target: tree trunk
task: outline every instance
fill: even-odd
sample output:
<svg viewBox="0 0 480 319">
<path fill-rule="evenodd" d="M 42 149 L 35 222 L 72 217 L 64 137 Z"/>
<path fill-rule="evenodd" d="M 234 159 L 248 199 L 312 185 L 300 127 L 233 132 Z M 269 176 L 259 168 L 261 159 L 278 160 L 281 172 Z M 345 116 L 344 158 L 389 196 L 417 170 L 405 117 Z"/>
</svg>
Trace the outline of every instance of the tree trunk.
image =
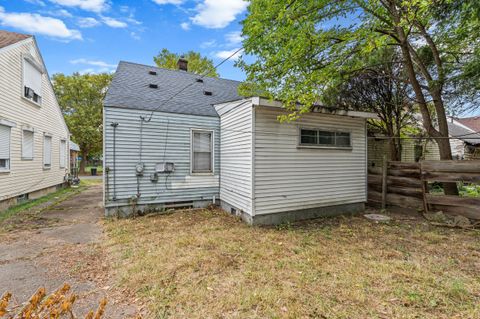
<svg viewBox="0 0 480 319">
<path fill-rule="evenodd" d="M 85 174 L 85 170 L 87 159 L 88 153 L 84 152 L 81 153 L 82 157 L 81 155 L 82 158 L 80 162 L 80 166 L 79 171 L 81 174 Z"/>
</svg>

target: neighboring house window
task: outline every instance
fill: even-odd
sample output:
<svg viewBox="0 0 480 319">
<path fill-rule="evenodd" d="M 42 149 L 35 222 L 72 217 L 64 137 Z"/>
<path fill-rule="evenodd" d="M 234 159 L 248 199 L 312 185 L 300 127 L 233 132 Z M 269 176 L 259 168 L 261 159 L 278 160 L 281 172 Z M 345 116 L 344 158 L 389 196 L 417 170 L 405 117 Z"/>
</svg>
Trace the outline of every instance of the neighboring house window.
<svg viewBox="0 0 480 319">
<path fill-rule="evenodd" d="M 351 147 L 351 132 L 329 131 L 320 129 L 302 128 L 300 130 L 300 145 L 305 146 L 335 147 L 342 148 L 342 147 L 349 148 Z"/>
<path fill-rule="evenodd" d="M 24 64 L 23 91 L 24 97 L 38 104 L 41 104 L 42 98 L 42 72 L 37 68 L 39 67 L 35 65 L 28 59 L 24 59 Z"/>
<path fill-rule="evenodd" d="M 192 173 L 213 173 L 213 131 L 207 131 L 193 130 L 192 133 Z"/>
<path fill-rule="evenodd" d="M 44 148 L 43 153 L 44 159 L 43 164 L 44 162 L 44 168 L 50 168 L 51 166 L 51 162 L 52 142 L 52 137 L 47 135 L 45 135 L 44 138 Z"/>
<path fill-rule="evenodd" d="M 22 159 L 25 160 L 32 160 L 34 157 L 34 132 L 30 130 L 23 130 L 22 145 Z"/>
<path fill-rule="evenodd" d="M 10 168 L 10 139 L 11 127 L 4 125 L 0 125 L 0 172 L 3 171 L 8 171 Z"/>
<path fill-rule="evenodd" d="M 61 140 L 60 143 L 60 168 L 65 168 L 66 154 L 66 142 L 65 140 Z"/>
</svg>

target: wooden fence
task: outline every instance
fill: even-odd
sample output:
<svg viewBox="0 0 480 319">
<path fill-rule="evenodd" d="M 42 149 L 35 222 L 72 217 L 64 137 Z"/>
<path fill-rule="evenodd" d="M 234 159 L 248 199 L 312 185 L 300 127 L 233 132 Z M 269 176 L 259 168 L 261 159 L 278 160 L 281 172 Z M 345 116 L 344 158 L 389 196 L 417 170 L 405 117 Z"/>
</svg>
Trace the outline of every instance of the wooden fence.
<svg viewBox="0 0 480 319">
<path fill-rule="evenodd" d="M 423 161 L 419 163 L 393 162 L 387 162 L 384 171 L 382 167 L 368 168 L 368 200 L 370 204 L 377 206 L 383 203 L 387 205 L 429 211 L 442 211 L 447 214 L 460 215 L 473 219 L 480 220 L 480 198 L 466 197 L 429 193 L 429 183 L 436 182 L 459 182 L 480 184 L 480 161 Z M 386 184 L 386 190 L 381 188 Z"/>
</svg>

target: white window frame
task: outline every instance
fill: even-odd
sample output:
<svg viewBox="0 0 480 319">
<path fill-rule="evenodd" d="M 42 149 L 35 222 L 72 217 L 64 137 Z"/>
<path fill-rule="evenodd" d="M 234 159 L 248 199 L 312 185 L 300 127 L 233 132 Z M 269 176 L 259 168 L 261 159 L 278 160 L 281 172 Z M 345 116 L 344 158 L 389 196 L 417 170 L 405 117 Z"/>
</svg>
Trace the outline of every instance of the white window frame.
<svg viewBox="0 0 480 319">
<path fill-rule="evenodd" d="M 22 80 L 21 95 L 23 99 L 30 102 L 37 106 L 41 106 L 42 105 L 43 97 L 42 95 L 43 91 L 43 87 L 44 83 L 43 79 L 44 71 L 41 65 L 38 64 L 33 57 L 27 54 L 23 55 L 22 56 Z M 39 92 L 40 101 L 37 102 L 32 99 L 26 97 L 25 94 L 25 72 L 26 70 L 25 63 L 29 63 L 41 73 L 41 84 L 42 92 Z"/>
<path fill-rule="evenodd" d="M 67 143 L 66 139 L 60 139 L 59 144 L 59 166 L 61 169 L 66 168 L 67 157 L 67 153 L 66 149 L 67 147 Z M 63 149 L 64 153 L 64 157 L 62 162 L 62 155 L 61 157 L 62 150 Z M 62 142 L 64 143 L 63 147 L 62 146 Z"/>
<path fill-rule="evenodd" d="M 190 131 L 190 174 L 193 175 L 202 175 L 206 176 L 210 175 L 214 175 L 215 169 L 215 157 L 214 153 L 215 149 L 215 131 L 212 129 L 192 128 Z M 212 163 L 210 172 L 194 172 L 193 168 L 194 164 L 194 134 L 195 132 L 204 133 L 211 133 L 212 140 L 211 141 L 211 163 Z"/>
<path fill-rule="evenodd" d="M 52 160 L 53 142 L 53 138 L 51 134 L 49 134 L 45 133 L 43 137 L 43 168 L 44 170 L 48 170 L 52 168 Z M 47 166 L 45 162 L 45 142 L 46 138 L 50 138 L 50 164 Z"/>
<path fill-rule="evenodd" d="M 10 173 L 11 169 L 11 158 L 12 146 L 11 148 L 12 140 L 12 128 L 16 126 L 15 123 L 6 120 L 0 119 L 0 125 L 7 127 L 9 130 L 9 142 L 8 159 L 4 158 L 2 158 L 6 160 L 6 167 L 0 167 L 0 173 Z"/>
<path fill-rule="evenodd" d="M 302 148 L 325 149 L 329 149 L 348 150 L 353 150 L 352 132 L 349 130 L 343 130 L 327 128 L 317 127 L 298 126 L 298 131 L 297 148 Z M 319 144 L 318 139 L 318 133 L 317 136 L 317 144 L 305 144 L 301 142 L 301 136 L 302 130 L 309 130 L 320 131 L 324 131 L 334 133 L 349 133 L 349 142 L 350 140 L 349 146 L 329 145 L 323 144 Z"/>
<path fill-rule="evenodd" d="M 35 131 L 33 128 L 29 127 L 22 127 L 22 140 L 21 159 L 23 161 L 29 161 L 34 160 L 35 154 Z M 25 132 L 29 132 L 32 133 L 32 156 L 30 157 L 24 157 L 24 142 L 25 144 L 24 136 Z"/>
</svg>

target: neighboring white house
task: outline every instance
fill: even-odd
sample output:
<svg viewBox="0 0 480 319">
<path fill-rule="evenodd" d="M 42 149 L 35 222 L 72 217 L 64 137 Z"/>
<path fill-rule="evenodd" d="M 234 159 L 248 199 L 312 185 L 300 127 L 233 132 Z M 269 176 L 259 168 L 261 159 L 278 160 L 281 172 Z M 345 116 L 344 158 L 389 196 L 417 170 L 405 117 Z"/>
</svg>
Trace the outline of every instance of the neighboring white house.
<svg viewBox="0 0 480 319">
<path fill-rule="evenodd" d="M 105 207 L 107 215 L 127 216 L 135 212 L 181 207 L 203 207 L 213 203 L 220 204 L 228 212 L 238 215 L 250 224 L 276 224 L 287 221 L 362 211 L 367 198 L 367 162 L 366 117 L 374 117 L 374 114 L 317 108 L 294 123 L 280 123 L 276 117 L 284 112 L 281 103 L 255 98 L 244 99 L 236 93 L 239 82 L 224 79 L 203 77 L 187 72 L 187 61 L 180 61 L 178 70 L 169 70 L 126 62 L 120 62 L 104 102 L 104 153 Z"/>
<path fill-rule="evenodd" d="M 57 101 L 39 49 L 33 36 L 4 31 L 0 31 L 0 210 L 12 205 L 23 199 L 34 198 L 54 190 L 65 182 L 65 178 L 69 170 L 69 133 Z"/>
</svg>

